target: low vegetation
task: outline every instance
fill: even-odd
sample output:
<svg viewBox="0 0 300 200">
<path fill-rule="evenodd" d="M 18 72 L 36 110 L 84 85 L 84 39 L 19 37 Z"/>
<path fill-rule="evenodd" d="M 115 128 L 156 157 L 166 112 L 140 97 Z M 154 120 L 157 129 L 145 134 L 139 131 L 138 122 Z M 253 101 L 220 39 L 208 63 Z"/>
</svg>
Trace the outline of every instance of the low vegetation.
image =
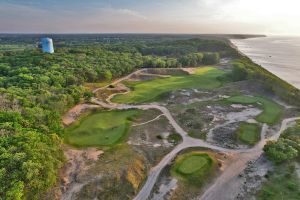
<svg viewBox="0 0 300 200">
<path fill-rule="evenodd" d="M 263 185 L 261 189 L 257 195 L 257 199 L 260 200 L 280 200 L 284 199 L 289 200 L 298 200 L 300 196 L 300 189 L 299 178 L 295 169 L 294 163 L 288 163 L 285 163 L 284 164 L 275 166 L 275 167 L 274 171 L 270 172 L 266 175 L 267 180 Z"/>
<path fill-rule="evenodd" d="M 258 194 L 258 200 L 266 200 L 271 199 L 278 200 L 285 199 L 294 200 L 298 200 L 300 195 L 300 178 L 295 168 L 295 163 L 299 162 L 300 152 L 300 121 L 298 121 L 295 126 L 288 128 L 280 137 L 278 141 L 270 141 L 265 145 L 264 150 L 268 158 L 275 163 L 275 170 L 267 175 L 267 182 L 263 186 L 261 190 Z"/>
<path fill-rule="evenodd" d="M 189 88 L 202 89 L 210 89 L 218 87 L 221 85 L 221 82 L 217 80 L 217 77 L 221 76 L 224 72 L 213 67 L 203 67 L 196 70 L 195 74 L 189 75 L 177 76 L 173 76 L 166 78 L 159 78 L 147 81 L 137 82 L 126 82 L 126 85 L 132 89 L 132 91 L 126 94 L 117 95 L 113 98 L 113 102 L 124 103 L 136 103 L 147 102 L 155 100 L 161 95 L 167 92 L 179 89 Z"/>
<path fill-rule="evenodd" d="M 86 117 L 76 124 L 66 129 L 65 141 L 70 144 L 78 147 L 101 146 L 108 146 L 113 145 L 121 141 L 125 138 L 129 128 L 130 128 L 131 119 L 135 116 L 139 114 L 140 111 L 136 110 L 126 110 L 124 111 L 107 111 L 95 113 Z"/>
<path fill-rule="evenodd" d="M 270 141 L 265 145 L 264 150 L 266 153 L 269 159 L 273 161 L 278 164 L 286 161 L 290 161 L 300 156 L 300 121 L 298 121 L 295 126 L 288 128 L 281 136 L 278 141 Z"/>
<path fill-rule="evenodd" d="M 171 174 L 176 177 L 188 184 L 194 185 L 198 186 L 203 184 L 208 177 L 210 176 L 213 171 L 214 166 L 215 164 L 215 160 L 209 154 L 195 151 L 195 152 L 186 153 L 178 156 L 175 161 L 173 165 L 171 170 Z"/>
<path fill-rule="evenodd" d="M 239 128 L 238 132 L 238 136 L 239 140 L 246 144 L 253 145 L 257 143 L 260 139 L 260 126 L 257 124 L 246 123 L 242 123 Z"/>
<path fill-rule="evenodd" d="M 256 120 L 260 122 L 270 124 L 274 124 L 280 119 L 282 112 L 283 108 L 278 104 L 268 99 L 263 97 L 253 96 L 235 96 L 227 99 L 227 101 L 232 102 L 230 103 L 249 104 L 253 104 L 258 106 L 262 108 L 263 110 L 263 112 L 259 115 L 257 116 Z"/>
</svg>

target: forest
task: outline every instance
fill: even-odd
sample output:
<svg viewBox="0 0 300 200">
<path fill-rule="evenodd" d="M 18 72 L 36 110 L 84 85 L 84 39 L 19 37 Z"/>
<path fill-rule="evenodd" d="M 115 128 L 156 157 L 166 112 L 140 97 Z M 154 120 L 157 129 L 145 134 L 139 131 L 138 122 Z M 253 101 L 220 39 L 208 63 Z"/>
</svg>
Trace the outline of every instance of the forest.
<svg viewBox="0 0 300 200">
<path fill-rule="evenodd" d="M 112 43 L 86 44 L 82 41 L 78 44 L 71 43 L 59 45 L 54 54 L 44 54 L 35 48 L 28 48 L 0 52 L 0 149 L 0 199 L 16 200 L 23 199 L 40 199 L 47 190 L 56 184 L 57 180 L 58 169 L 63 166 L 64 160 L 62 149 L 62 141 L 63 127 L 61 121 L 61 115 L 73 106 L 90 98 L 93 94 L 82 84 L 104 81 L 109 81 L 129 73 L 139 68 L 148 67 L 158 68 L 173 67 L 184 67 L 215 64 L 219 62 L 220 58 L 227 56 L 236 56 L 236 52 L 225 41 L 196 39 L 174 40 L 129 40 Z"/>
</svg>

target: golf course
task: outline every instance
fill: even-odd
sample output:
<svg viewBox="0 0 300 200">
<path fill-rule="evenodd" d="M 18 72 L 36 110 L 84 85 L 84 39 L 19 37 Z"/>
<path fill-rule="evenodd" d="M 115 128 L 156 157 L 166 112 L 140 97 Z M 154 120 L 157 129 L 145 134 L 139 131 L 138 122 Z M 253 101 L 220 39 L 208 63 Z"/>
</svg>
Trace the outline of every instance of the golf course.
<svg viewBox="0 0 300 200">
<path fill-rule="evenodd" d="M 222 83 L 216 78 L 224 74 L 224 71 L 222 71 L 213 67 L 202 67 L 196 69 L 194 73 L 190 75 L 184 75 L 172 76 L 164 78 L 158 78 L 146 81 L 132 82 L 125 82 L 125 85 L 133 90 L 130 93 L 117 95 L 112 99 L 113 102 L 120 103 L 139 103 L 155 101 L 161 95 L 168 92 L 180 89 L 187 89 L 191 88 L 198 89 L 211 89 L 215 88 L 220 87 Z"/>
</svg>

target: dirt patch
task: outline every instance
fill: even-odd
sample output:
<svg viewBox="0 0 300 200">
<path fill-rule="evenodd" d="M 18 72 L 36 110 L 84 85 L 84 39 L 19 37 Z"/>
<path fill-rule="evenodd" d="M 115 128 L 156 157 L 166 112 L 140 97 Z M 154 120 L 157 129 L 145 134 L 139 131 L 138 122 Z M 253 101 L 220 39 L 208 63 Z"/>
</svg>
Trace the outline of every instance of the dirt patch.
<svg viewBox="0 0 300 200">
<path fill-rule="evenodd" d="M 184 70 L 186 68 L 154 68 L 150 69 L 145 69 L 144 73 L 152 74 L 167 75 L 186 75 L 190 74 L 188 72 Z"/>
<path fill-rule="evenodd" d="M 71 148 L 69 147 L 65 147 L 65 151 L 64 152 L 67 159 L 67 161 L 64 167 L 62 168 L 60 176 L 61 178 L 61 189 L 63 194 L 62 199 L 72 199 L 72 194 L 79 190 L 81 188 L 82 184 L 79 180 L 91 166 L 91 164 L 98 160 L 99 156 L 104 153 L 104 152 L 95 148 L 88 148 L 83 150 Z"/>
<path fill-rule="evenodd" d="M 115 85 L 113 85 L 110 87 L 105 88 L 97 91 L 95 94 L 97 99 L 101 101 L 104 101 L 105 102 L 108 97 L 114 94 L 120 93 L 124 93 L 124 92 L 128 91 L 128 89 L 124 84 L 120 83 L 119 83 Z"/>
<path fill-rule="evenodd" d="M 62 121 L 65 126 L 68 126 L 73 123 L 79 118 L 81 114 L 89 110 L 95 109 L 100 107 L 98 105 L 86 104 L 78 104 L 72 108 L 62 117 Z"/>
</svg>

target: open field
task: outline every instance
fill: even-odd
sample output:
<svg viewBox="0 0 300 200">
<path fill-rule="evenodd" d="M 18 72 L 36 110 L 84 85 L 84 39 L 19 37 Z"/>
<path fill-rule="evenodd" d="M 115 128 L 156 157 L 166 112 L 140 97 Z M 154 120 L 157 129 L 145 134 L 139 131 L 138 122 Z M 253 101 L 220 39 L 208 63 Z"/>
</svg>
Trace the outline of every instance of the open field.
<svg viewBox="0 0 300 200">
<path fill-rule="evenodd" d="M 206 179 L 210 174 L 215 163 L 214 159 L 209 155 L 207 153 L 197 152 L 189 152 L 191 153 L 186 153 L 181 155 L 177 157 L 173 166 L 172 165 L 171 174 L 174 176 L 179 178 L 179 180 L 182 180 L 187 183 L 195 186 L 196 185 L 200 185 L 204 183 Z"/>
<path fill-rule="evenodd" d="M 260 139 L 260 128 L 258 124 L 256 124 L 242 123 L 239 128 L 238 133 L 239 140 L 246 144 L 253 145 L 257 143 Z"/>
<path fill-rule="evenodd" d="M 174 90 L 187 88 L 204 89 L 210 89 L 218 87 L 221 85 L 221 82 L 217 80 L 217 76 L 218 77 L 224 74 L 224 72 L 213 67 L 203 67 L 197 69 L 194 74 L 190 75 L 173 76 L 165 78 L 159 78 L 151 80 L 140 82 L 126 82 L 125 84 L 133 90 L 127 94 L 119 95 L 115 96 L 112 100 L 113 102 L 122 103 L 137 103 L 153 101 L 163 94 Z"/>
<path fill-rule="evenodd" d="M 283 111 L 283 108 L 278 104 L 270 100 L 263 97 L 251 96 L 235 96 L 227 99 L 228 101 L 232 103 L 249 104 L 256 104 L 263 107 L 263 112 L 259 115 L 258 115 L 256 119 L 260 122 L 269 124 L 273 124 L 277 122 L 280 118 Z"/>
<path fill-rule="evenodd" d="M 107 146 L 115 144 L 121 141 L 126 135 L 133 117 L 139 114 L 140 111 L 136 110 L 127 110 L 125 111 L 108 111 L 96 113 L 90 115 L 82 119 L 82 120 L 66 129 L 65 140 L 69 144 L 80 147 L 99 146 Z"/>
</svg>

